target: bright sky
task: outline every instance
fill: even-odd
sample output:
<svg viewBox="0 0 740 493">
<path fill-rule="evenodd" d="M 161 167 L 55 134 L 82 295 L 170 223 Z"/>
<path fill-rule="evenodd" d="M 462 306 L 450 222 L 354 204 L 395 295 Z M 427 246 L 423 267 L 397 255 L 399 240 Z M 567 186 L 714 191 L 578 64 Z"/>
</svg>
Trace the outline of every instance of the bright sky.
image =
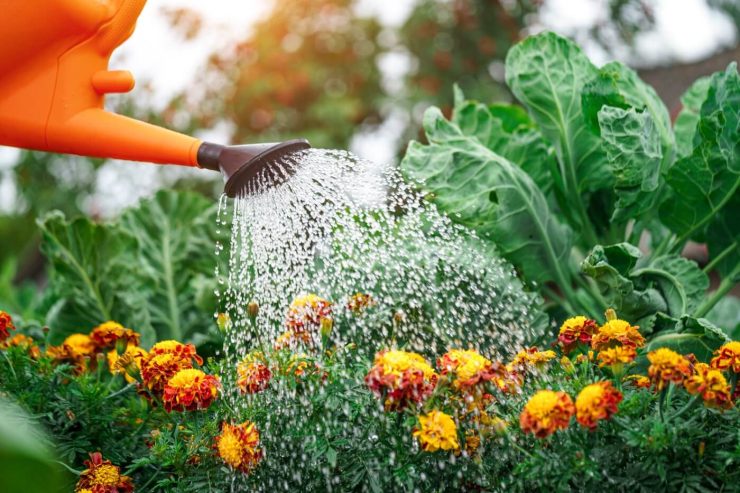
<svg viewBox="0 0 740 493">
<path fill-rule="evenodd" d="M 131 70 L 140 83 L 147 80 L 154 93 L 145 99 L 156 106 L 164 106 L 172 96 L 188 88 L 210 54 L 234 40 L 245 36 L 253 22 L 268 11 L 271 2 L 255 0 L 248 2 L 229 0 L 150 0 L 140 18 L 134 36 L 116 53 L 111 67 Z M 703 58 L 722 45 L 734 43 L 734 27 L 729 19 L 707 8 L 704 0 L 652 0 L 652 5 L 657 19 L 655 31 L 641 34 L 637 42 L 641 60 L 648 64 L 673 59 L 686 62 Z M 89 206 L 97 212 L 107 215 L 154 192 L 162 183 L 193 170 L 171 170 L 163 174 L 156 166 L 126 163 L 109 163 L 99 175 L 99 190 L 110 190 L 111 185 L 126 188 L 131 192 L 120 194 L 99 194 Z M 608 17 L 607 0 L 546 0 L 540 17 L 541 24 L 533 27 L 532 31 L 550 29 L 568 35 Z M 352 150 L 364 157 L 383 163 L 392 161 L 395 154 L 394 141 L 404 122 L 392 119 L 374 134 L 360 136 L 353 142 Z M 186 7 L 202 14 L 207 26 L 194 41 L 185 41 L 171 29 L 161 10 L 167 7 Z M 362 14 L 375 15 L 386 24 L 397 25 L 403 22 L 413 7 L 415 0 L 360 0 L 359 10 Z M 7 179 L 0 182 L 0 211 L 12 208 L 15 200 L 13 185 Z M 391 56 L 380 63 L 385 74 L 401 75 L 405 69 L 405 59 Z M 0 171 L 15 163 L 17 151 L 0 147 Z M 597 64 L 607 61 L 599 46 L 589 44 L 584 47 Z M 208 139 L 224 138 L 224 132 L 215 130 Z"/>
</svg>

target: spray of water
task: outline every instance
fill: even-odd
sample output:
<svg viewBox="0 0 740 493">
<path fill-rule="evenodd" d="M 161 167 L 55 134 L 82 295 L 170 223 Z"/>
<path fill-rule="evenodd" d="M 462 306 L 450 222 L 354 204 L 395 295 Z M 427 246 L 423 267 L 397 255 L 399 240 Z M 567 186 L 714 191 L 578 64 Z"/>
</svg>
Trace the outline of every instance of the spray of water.
<svg viewBox="0 0 740 493">
<path fill-rule="evenodd" d="M 393 347 L 416 351 L 432 359 L 451 348 L 475 348 L 492 358 L 505 357 L 542 329 L 542 319 L 535 296 L 526 293 L 511 267 L 496 256 L 491 247 L 445 217 L 402 180 L 396 169 L 384 169 L 344 151 L 311 149 L 283 160 L 276 168 L 266 170 L 232 206 L 224 197 L 219 205 L 219 226 L 232 228 L 227 272 L 220 273 L 220 293 L 231 321 L 224 352 L 231 369 L 250 352 L 267 351 L 287 328 L 289 306 L 295 298 L 312 292 L 331 303 L 331 325 L 306 333 L 304 342 L 294 352 L 314 364 L 329 355 L 342 354 L 343 365 L 357 368 L 357 388 L 362 391 L 362 377 L 377 350 Z M 312 389 L 273 388 L 259 396 L 261 408 L 268 404 L 272 414 L 264 418 L 262 441 L 273 445 L 265 454 L 266 470 L 285 472 L 265 477 L 260 488 L 286 490 L 306 482 L 305 470 L 295 464 L 310 462 L 308 450 L 321 436 L 321 431 L 288 440 L 273 422 L 304 419 L 299 410 L 312 408 L 308 400 L 321 396 L 332 400 L 331 391 L 319 385 Z M 234 409 L 255 410 L 258 403 L 236 391 L 235 375 L 224 375 L 225 395 Z M 348 440 L 358 431 L 352 423 L 353 405 L 339 402 L 330 424 L 345 422 Z M 326 477 L 322 489 L 331 489 L 334 480 L 328 470 L 321 471 Z M 369 405 L 368 412 L 381 412 Z M 346 399 L 361 400 L 356 394 Z"/>
</svg>

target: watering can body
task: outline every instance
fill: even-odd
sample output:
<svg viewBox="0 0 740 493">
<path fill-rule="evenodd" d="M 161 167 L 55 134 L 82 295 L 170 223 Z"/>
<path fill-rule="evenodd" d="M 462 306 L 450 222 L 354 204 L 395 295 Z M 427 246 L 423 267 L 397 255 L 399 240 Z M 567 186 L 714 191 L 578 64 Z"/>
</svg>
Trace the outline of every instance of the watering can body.
<svg viewBox="0 0 740 493">
<path fill-rule="evenodd" d="M 98 157 L 194 166 L 198 164 L 197 155 L 201 143 L 198 139 L 106 111 L 103 102 L 107 94 L 129 92 L 134 86 L 134 78 L 128 71 L 109 71 L 108 64 L 112 52 L 131 35 L 146 0 L 0 0 L 0 138 L 0 144 L 31 149 Z"/>
</svg>

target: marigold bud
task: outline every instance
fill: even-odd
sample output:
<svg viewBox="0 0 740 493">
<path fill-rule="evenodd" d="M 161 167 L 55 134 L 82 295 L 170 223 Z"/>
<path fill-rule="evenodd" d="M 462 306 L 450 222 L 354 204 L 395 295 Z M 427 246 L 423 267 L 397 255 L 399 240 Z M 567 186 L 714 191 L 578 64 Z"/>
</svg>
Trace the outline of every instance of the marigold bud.
<svg viewBox="0 0 740 493">
<path fill-rule="evenodd" d="M 219 313 L 217 316 L 217 325 L 220 331 L 224 333 L 230 328 L 231 324 L 230 318 L 227 313 Z"/>
<path fill-rule="evenodd" d="M 247 313 L 249 317 L 253 319 L 256 318 L 259 312 L 259 305 L 256 301 L 252 301 L 248 304 L 247 309 Z"/>
<path fill-rule="evenodd" d="M 321 318 L 320 327 L 320 332 L 322 337 L 329 337 L 332 331 L 333 327 L 333 318 L 329 317 Z"/>
</svg>

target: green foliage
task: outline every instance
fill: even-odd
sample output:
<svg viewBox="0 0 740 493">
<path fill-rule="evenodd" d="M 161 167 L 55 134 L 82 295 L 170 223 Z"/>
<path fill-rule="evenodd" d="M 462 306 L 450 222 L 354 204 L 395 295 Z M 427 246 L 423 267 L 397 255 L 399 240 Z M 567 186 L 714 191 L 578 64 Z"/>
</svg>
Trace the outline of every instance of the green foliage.
<svg viewBox="0 0 740 493">
<path fill-rule="evenodd" d="M 506 81 L 533 121 L 511 107 L 505 113 L 474 101 L 465 101 L 458 90 L 452 119 L 448 123 L 436 108 L 429 109 L 425 118 L 426 146 L 413 141 L 401 166 L 404 173 L 415 181 L 444 212 L 492 242 L 530 284 L 537 283 L 545 296 L 570 313 L 580 312 L 599 319 L 606 307 L 614 307 L 621 317 L 641 325 L 646 334 L 662 331 L 686 333 L 687 321 L 706 317 L 740 279 L 740 217 L 734 212 L 739 208 L 740 81 L 735 64 L 692 87 L 683 99 L 686 105 L 673 130 L 667 110 L 653 89 L 640 80 L 634 71 L 615 61 L 597 69 L 574 43 L 549 32 L 525 39 L 509 51 L 506 64 Z M 679 254 L 691 239 L 707 243 L 711 260 L 704 270 Z M 708 273 L 715 271 L 723 278 L 719 287 L 707 296 Z M 646 256 L 637 248 L 644 233 L 652 248 Z M 533 152 L 520 152 L 525 134 Z M 707 335 L 707 345 L 719 342 Z M 555 311 L 553 315 L 560 319 L 565 313 Z"/>
</svg>

